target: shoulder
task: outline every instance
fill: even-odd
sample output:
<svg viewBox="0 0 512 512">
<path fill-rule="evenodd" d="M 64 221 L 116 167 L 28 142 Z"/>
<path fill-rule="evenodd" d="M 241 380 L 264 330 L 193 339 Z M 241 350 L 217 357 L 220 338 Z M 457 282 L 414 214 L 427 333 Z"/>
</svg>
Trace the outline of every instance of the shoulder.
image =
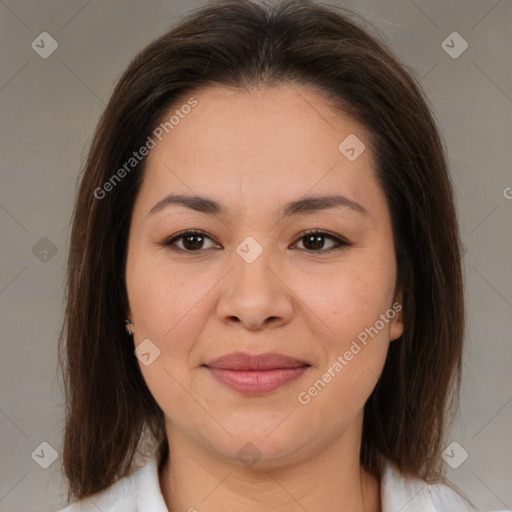
<svg viewBox="0 0 512 512">
<path fill-rule="evenodd" d="M 436 512 L 449 512 L 453 511 L 470 512 L 476 512 L 476 509 L 469 504 L 466 500 L 453 489 L 446 485 L 440 484 L 433 485 L 429 485 L 429 493 Z"/>
<path fill-rule="evenodd" d="M 108 488 L 94 495 L 69 505 L 57 512 L 99 512 L 129 512 L 144 511 L 167 512 L 164 504 L 159 485 L 157 456 L 153 456 L 147 464 L 130 475 L 119 480 Z"/>
<path fill-rule="evenodd" d="M 136 491 L 137 487 L 136 482 L 138 476 L 136 471 L 130 476 L 121 479 L 108 488 L 101 492 L 72 504 L 58 512 L 98 512 L 98 510 L 105 512 L 136 512 Z"/>
<path fill-rule="evenodd" d="M 136 512 L 136 497 L 135 493 L 131 492 L 131 485 L 123 480 L 129 479 L 122 479 L 114 484 L 106 490 L 74 503 L 59 511 L 60 512 L 96 512 L 100 510 L 104 512 L 122 512 L 120 511 L 132 512 Z"/>
<path fill-rule="evenodd" d="M 477 512 L 474 508 L 460 495 L 448 485 L 440 484 L 429 484 L 420 479 L 404 477 L 395 466 L 388 462 L 385 466 L 381 484 L 382 512 L 389 512 L 400 510 L 404 512 Z"/>
</svg>

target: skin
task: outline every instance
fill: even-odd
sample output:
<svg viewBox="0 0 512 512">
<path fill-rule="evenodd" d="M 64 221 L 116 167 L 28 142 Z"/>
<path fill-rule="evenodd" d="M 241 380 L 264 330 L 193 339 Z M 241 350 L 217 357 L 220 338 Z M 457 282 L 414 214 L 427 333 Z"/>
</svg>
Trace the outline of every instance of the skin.
<svg viewBox="0 0 512 512">
<path fill-rule="evenodd" d="M 192 94 L 199 104 L 150 151 L 142 187 L 134 205 L 129 236 L 126 281 L 135 347 L 148 338 L 159 348 L 160 354 L 148 367 L 138 362 L 148 387 L 164 413 L 171 456 L 158 476 L 165 501 L 171 511 L 291 511 L 306 509 L 310 511 L 380 511 L 380 483 L 359 466 L 363 408 L 382 371 L 389 344 L 404 332 L 400 315 L 396 315 L 306 406 L 296 398 L 320 378 L 340 355 L 395 302 L 396 265 L 390 215 L 384 194 L 377 181 L 365 128 L 331 107 L 327 100 L 313 88 L 283 85 L 241 91 L 213 85 Z M 279 352 L 305 361 L 312 366 L 297 379 L 263 396 L 246 396 L 221 385 L 201 364 L 236 350 L 252 353 Z M 283 218 L 281 210 L 288 201 L 334 193 L 341 194 L 365 208 L 367 213 L 339 207 Z M 207 196 L 223 204 L 229 212 L 225 215 L 209 215 L 175 204 L 149 215 L 151 208 L 169 193 Z M 323 248 L 315 251 L 303 235 L 316 228 L 349 241 L 350 245 L 326 252 L 337 243 L 326 236 Z M 337 147 L 349 134 L 355 134 L 368 148 L 351 163 Z M 188 229 L 201 231 L 208 236 L 203 242 L 178 240 L 174 245 L 184 251 L 178 253 L 163 245 L 172 235 Z M 250 265 L 235 250 L 248 235 L 253 237 L 264 250 Z M 253 466 L 246 466 L 236 454 L 250 441 L 262 456 Z"/>
</svg>

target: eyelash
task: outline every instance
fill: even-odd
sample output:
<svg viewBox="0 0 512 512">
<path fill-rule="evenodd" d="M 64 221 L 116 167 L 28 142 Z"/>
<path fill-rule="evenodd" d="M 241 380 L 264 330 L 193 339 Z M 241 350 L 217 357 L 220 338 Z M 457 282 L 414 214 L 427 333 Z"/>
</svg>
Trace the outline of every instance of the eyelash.
<svg viewBox="0 0 512 512">
<path fill-rule="evenodd" d="M 328 238 L 334 241 L 336 245 L 327 249 L 311 250 L 299 249 L 313 254 L 324 254 L 347 247 L 351 245 L 349 242 L 338 236 L 331 235 L 331 234 L 324 231 L 317 230 L 313 230 L 304 233 L 297 239 L 300 240 L 312 235 L 320 236 L 324 238 Z M 195 230 L 187 230 L 173 236 L 162 243 L 160 245 L 171 251 L 186 253 L 199 253 L 204 252 L 204 249 L 199 249 L 195 251 L 180 248 L 173 246 L 176 242 L 185 238 L 191 235 L 199 235 L 213 241 L 208 235 L 201 231 Z"/>
</svg>

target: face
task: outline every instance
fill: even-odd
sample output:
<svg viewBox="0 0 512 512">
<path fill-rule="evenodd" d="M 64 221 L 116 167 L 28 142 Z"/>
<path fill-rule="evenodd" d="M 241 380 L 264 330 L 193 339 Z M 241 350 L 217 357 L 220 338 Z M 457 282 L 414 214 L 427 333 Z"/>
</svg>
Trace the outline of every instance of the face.
<svg viewBox="0 0 512 512">
<path fill-rule="evenodd" d="M 390 214 L 376 176 L 365 128 L 329 106 L 328 101 L 313 89 L 283 86 L 245 92 L 210 86 L 193 94 L 197 103 L 149 153 L 144 179 L 133 209 L 129 235 L 126 282 L 129 304 L 128 317 L 134 322 L 134 343 L 144 355 L 138 363 L 150 391 L 165 414 L 168 435 L 178 434 L 212 453 L 235 461 L 251 442 L 268 463 L 305 457 L 343 437 L 353 440 L 360 437 L 363 407 L 382 371 L 389 343 L 402 334 L 399 299 L 395 297 L 396 265 Z M 236 352 L 248 356 L 275 353 L 294 358 L 292 362 L 275 355 L 265 360 L 270 366 L 258 366 L 258 360 L 235 357 L 216 367 L 214 360 Z M 207 198 L 209 202 L 172 202 L 170 195 Z"/>
</svg>

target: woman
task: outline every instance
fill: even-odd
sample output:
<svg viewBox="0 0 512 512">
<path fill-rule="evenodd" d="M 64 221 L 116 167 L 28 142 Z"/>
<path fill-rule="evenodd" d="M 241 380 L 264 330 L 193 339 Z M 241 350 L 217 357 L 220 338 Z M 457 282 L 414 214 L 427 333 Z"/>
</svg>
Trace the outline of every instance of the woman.
<svg viewBox="0 0 512 512">
<path fill-rule="evenodd" d="M 472 509 L 443 479 L 441 462 L 446 420 L 460 381 L 464 312 L 458 228 L 445 154 L 436 125 L 417 84 L 386 48 L 339 9 L 296 0 L 273 7 L 242 0 L 219 2 L 203 7 L 137 55 L 121 78 L 100 121 L 89 154 L 76 203 L 70 253 L 67 309 L 61 344 L 68 403 L 63 455 L 70 499 L 80 500 L 64 510 L 213 511 L 460 511 Z"/>
</svg>

